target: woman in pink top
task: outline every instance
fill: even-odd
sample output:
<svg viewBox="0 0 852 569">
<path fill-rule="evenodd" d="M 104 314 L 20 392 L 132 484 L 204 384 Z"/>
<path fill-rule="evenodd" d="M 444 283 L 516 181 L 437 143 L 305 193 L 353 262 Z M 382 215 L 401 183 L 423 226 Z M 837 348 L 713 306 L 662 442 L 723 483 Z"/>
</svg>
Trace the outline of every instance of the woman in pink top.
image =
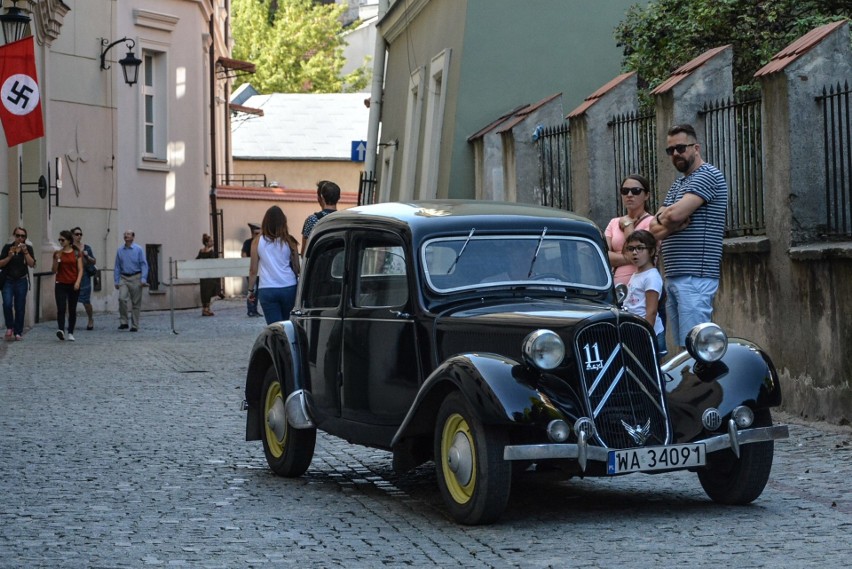
<svg viewBox="0 0 852 569">
<path fill-rule="evenodd" d="M 642 229 L 648 230 L 653 216 L 646 210 L 650 197 L 650 184 L 646 178 L 637 174 L 630 174 L 623 181 L 620 188 L 621 198 L 626 214 L 612 219 L 606 228 L 605 233 L 608 249 L 608 256 L 611 266 L 615 269 L 614 278 L 615 284 L 627 284 L 636 270 L 630 259 L 625 253 L 625 245 L 627 239 L 633 231 Z"/>
</svg>

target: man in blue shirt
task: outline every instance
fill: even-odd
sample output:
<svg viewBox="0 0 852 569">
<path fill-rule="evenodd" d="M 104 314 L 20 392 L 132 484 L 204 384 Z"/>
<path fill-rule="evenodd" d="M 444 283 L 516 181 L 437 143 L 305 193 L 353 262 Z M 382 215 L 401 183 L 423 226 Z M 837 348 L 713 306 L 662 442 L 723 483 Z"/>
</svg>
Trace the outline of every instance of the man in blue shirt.
<svg viewBox="0 0 852 569">
<path fill-rule="evenodd" d="M 148 266 L 144 251 L 140 246 L 134 243 L 135 233 L 129 230 L 124 232 L 124 246 L 118 248 L 115 259 L 114 278 L 115 287 L 119 292 L 119 300 L 120 330 L 125 330 L 129 328 L 132 333 L 138 331 L 142 294 L 142 287 L 147 287 Z M 130 325 L 128 327 L 128 314 L 127 305 L 129 301 L 132 305 Z"/>
</svg>

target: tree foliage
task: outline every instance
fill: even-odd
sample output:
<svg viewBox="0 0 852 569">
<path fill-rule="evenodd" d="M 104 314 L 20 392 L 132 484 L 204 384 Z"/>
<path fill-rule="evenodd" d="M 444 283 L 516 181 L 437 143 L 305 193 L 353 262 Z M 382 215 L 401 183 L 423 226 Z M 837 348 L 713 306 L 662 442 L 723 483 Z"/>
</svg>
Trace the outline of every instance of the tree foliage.
<svg viewBox="0 0 852 569">
<path fill-rule="evenodd" d="M 317 4 L 309 0 L 233 0 L 231 12 L 232 18 L 232 33 L 235 41 L 232 52 L 234 58 L 250 61 L 256 64 L 256 73 L 251 79 L 252 85 L 262 93 L 335 93 L 360 90 L 369 83 L 370 72 L 366 65 L 343 77 L 340 76 L 344 61 L 341 16 L 345 7 L 332 4 Z"/>
<path fill-rule="evenodd" d="M 728 44 L 733 46 L 733 81 L 737 89 L 746 89 L 755 85 L 753 74 L 771 59 L 773 55 L 815 27 L 844 18 L 852 18 L 852 2 L 848 0 L 689 0 L 652 0 L 644 6 L 634 5 L 627 12 L 625 18 L 616 29 L 616 39 L 619 47 L 623 47 L 623 68 L 627 71 L 637 71 L 642 83 L 652 88 L 668 78 L 674 70 L 709 49 Z"/>
</svg>

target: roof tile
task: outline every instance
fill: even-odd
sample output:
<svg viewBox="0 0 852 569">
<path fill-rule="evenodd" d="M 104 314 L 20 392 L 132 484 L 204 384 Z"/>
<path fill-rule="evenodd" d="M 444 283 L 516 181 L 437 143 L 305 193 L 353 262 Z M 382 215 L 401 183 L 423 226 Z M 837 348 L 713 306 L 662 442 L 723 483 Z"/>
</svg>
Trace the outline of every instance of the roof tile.
<svg viewBox="0 0 852 569">
<path fill-rule="evenodd" d="M 829 35 L 848 21 L 846 19 L 824 25 L 813 29 L 793 42 L 773 56 L 768 63 L 755 73 L 753 77 L 763 77 L 780 71 L 818 44 Z"/>
<path fill-rule="evenodd" d="M 708 50 L 677 69 L 670 75 L 670 77 L 651 91 L 651 95 L 660 95 L 669 91 L 678 83 L 706 63 L 725 50 L 731 48 L 730 44 L 721 46 Z"/>
<path fill-rule="evenodd" d="M 637 73 L 633 71 L 617 76 L 587 97 L 582 104 L 581 104 L 567 115 L 566 118 L 569 119 L 578 117 L 582 115 L 604 95 L 621 83 Z"/>
</svg>

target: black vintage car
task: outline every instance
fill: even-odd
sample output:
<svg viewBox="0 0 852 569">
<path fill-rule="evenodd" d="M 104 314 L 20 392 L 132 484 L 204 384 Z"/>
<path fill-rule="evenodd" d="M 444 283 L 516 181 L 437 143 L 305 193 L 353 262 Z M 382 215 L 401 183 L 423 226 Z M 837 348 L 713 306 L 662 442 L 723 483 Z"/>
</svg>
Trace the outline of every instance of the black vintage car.
<svg viewBox="0 0 852 569">
<path fill-rule="evenodd" d="M 787 426 L 773 426 L 769 408 L 780 405 L 781 389 L 772 361 L 758 346 L 744 339 L 729 339 L 715 323 L 699 325 L 690 333 L 687 350 L 659 367 L 652 327 L 646 321 L 619 309 L 600 230 L 589 220 L 552 208 L 497 203 L 447 200 L 358 207 L 327 216 L 313 229 L 292 318 L 264 328 L 253 348 L 246 377 L 247 440 L 261 440 L 270 469 L 283 476 L 300 476 L 312 462 L 317 428 L 351 442 L 392 451 L 394 468 L 401 473 L 433 459 L 441 492 L 451 515 L 462 524 L 491 523 L 507 504 L 514 472 L 534 465 L 560 469 L 568 476 L 603 476 L 692 469 L 712 501 L 743 505 L 756 499 L 766 486 L 773 458 L 774 439 L 788 437 Z"/>
</svg>

